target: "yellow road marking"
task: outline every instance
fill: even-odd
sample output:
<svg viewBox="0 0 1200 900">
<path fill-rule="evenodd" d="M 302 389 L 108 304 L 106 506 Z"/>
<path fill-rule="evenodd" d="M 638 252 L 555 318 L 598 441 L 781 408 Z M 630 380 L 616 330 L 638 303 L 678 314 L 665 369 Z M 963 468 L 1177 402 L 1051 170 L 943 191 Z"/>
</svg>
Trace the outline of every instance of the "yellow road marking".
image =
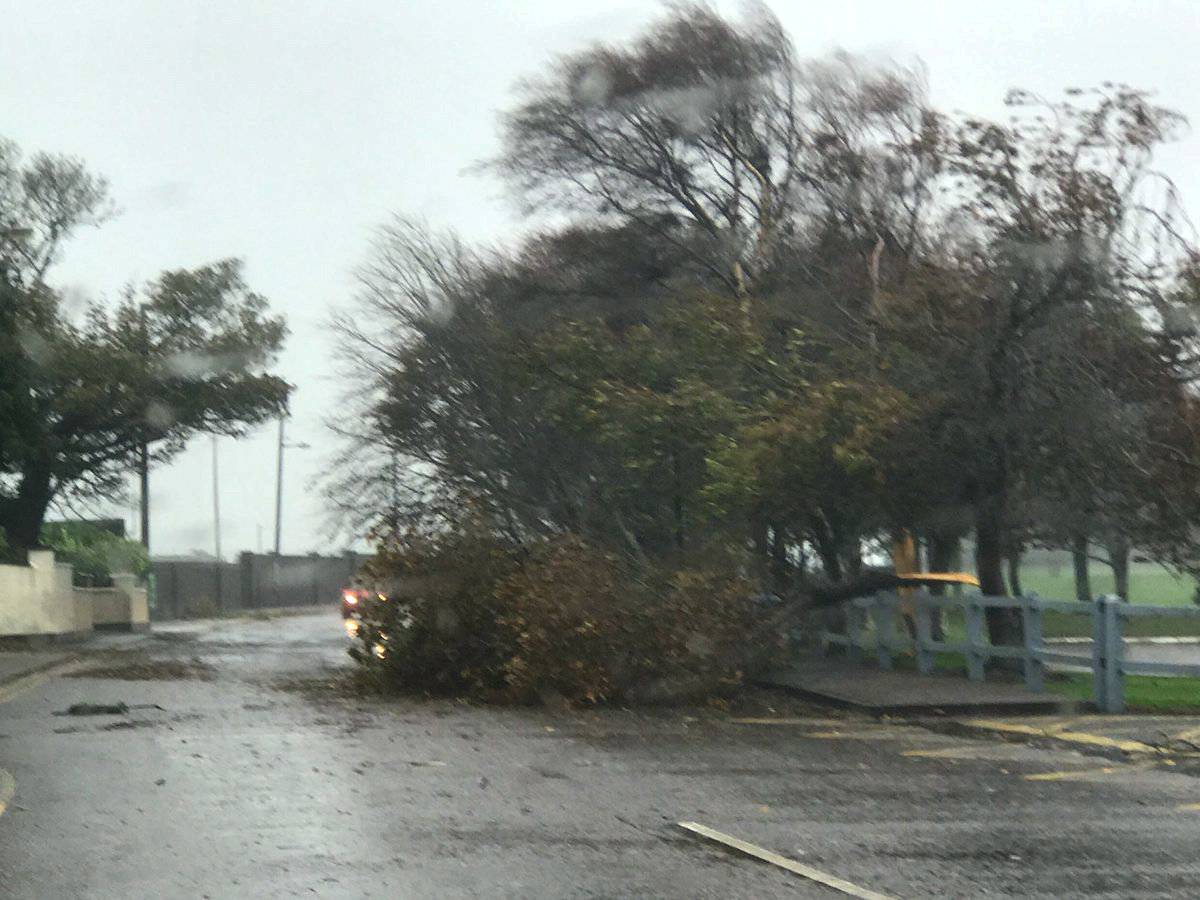
<svg viewBox="0 0 1200 900">
<path fill-rule="evenodd" d="M 1070 770 L 1030 774 L 1023 776 L 1025 781 L 1062 781 L 1085 780 L 1090 777 L 1109 774 L 1145 771 L 1154 767 L 1153 762 L 1134 765 L 1122 765 L 1106 766 L 1098 769 Z"/>
<path fill-rule="evenodd" d="M 1184 804 L 1180 804 L 1175 808 L 1179 811 L 1200 811 L 1200 803 L 1188 803 Z"/>
<path fill-rule="evenodd" d="M 815 727 L 835 725 L 845 721 L 836 719 L 777 718 L 733 718 L 729 720 L 733 724 L 756 725 L 805 726 Z"/>
<path fill-rule="evenodd" d="M 69 671 L 82 665 L 82 660 L 71 659 L 53 666 L 18 678 L 0 687 L 0 703 L 5 703 L 10 701 L 20 694 L 37 686 L 60 674 Z"/>
<path fill-rule="evenodd" d="M 918 749 L 901 752 L 902 757 L 919 758 L 974 759 L 994 757 L 997 748 L 989 746 L 969 746 L 960 746 L 946 747 L 935 749 Z"/>
<path fill-rule="evenodd" d="M 817 731 L 804 733 L 803 737 L 817 739 L 876 740 L 881 739 L 896 739 L 912 736 L 916 734 L 926 735 L 926 732 L 900 726 L 885 726 L 871 729 Z"/>
<path fill-rule="evenodd" d="M 1138 741 L 1112 738 L 1091 733 L 1049 729 L 1021 724 L 994 720 L 981 720 L 967 720 L 962 723 L 969 726 L 1010 733 L 1044 737 L 1119 750 L 1131 753 L 1145 753 L 1158 754 L 1162 752 L 1160 749 Z"/>
<path fill-rule="evenodd" d="M 1183 731 L 1173 736 L 1170 740 L 1177 741 L 1192 741 L 1200 738 L 1200 727 L 1195 727 Z"/>
<path fill-rule="evenodd" d="M 894 900 L 888 896 L 872 891 L 835 876 L 750 843 L 695 822 L 678 822 L 678 826 L 693 833 L 784 869 L 847 895 L 865 900 Z"/>
<path fill-rule="evenodd" d="M 1059 781 L 1082 780 L 1092 776 L 1111 774 L 1118 770 L 1114 765 L 1098 769 L 1078 770 L 1071 770 L 1023 775 L 1024 780 L 1031 781 Z"/>
<path fill-rule="evenodd" d="M 11 774 L 0 768 L 0 816 L 3 815 L 15 792 L 15 780 Z"/>
</svg>

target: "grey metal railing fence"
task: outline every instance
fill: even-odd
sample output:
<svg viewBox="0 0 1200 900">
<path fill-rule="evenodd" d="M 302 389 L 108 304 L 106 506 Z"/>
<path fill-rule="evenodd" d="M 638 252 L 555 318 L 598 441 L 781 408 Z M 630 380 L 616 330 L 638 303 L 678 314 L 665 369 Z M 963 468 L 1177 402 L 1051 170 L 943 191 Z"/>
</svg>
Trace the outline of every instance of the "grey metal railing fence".
<svg viewBox="0 0 1200 900">
<path fill-rule="evenodd" d="M 912 653 L 919 673 L 929 675 L 934 671 L 937 653 L 958 653 L 963 655 L 968 679 L 984 680 L 988 662 L 993 659 L 1015 659 L 1021 661 L 1026 685 L 1031 691 L 1043 692 L 1046 665 L 1088 666 L 1092 669 L 1093 701 L 1104 712 L 1124 711 L 1124 675 L 1131 674 L 1174 676 L 1200 676 L 1200 664 L 1135 660 L 1128 656 L 1123 636 L 1125 620 L 1144 617 L 1200 619 L 1200 608 L 1135 605 L 1107 595 L 1091 603 L 1047 600 L 1033 595 L 1015 598 L 986 596 L 977 592 L 934 597 L 921 588 L 906 596 L 887 591 L 847 602 L 846 634 L 824 631 L 820 635 L 822 648 L 842 646 L 851 660 L 862 661 L 868 653 L 874 656 L 881 668 L 892 669 L 897 653 Z M 1060 651 L 1046 645 L 1043 633 L 1043 614 L 1049 611 L 1091 617 L 1092 651 L 1090 657 Z M 986 638 L 986 609 L 1019 609 L 1022 617 L 1023 640 L 1020 645 L 992 645 Z M 962 611 L 965 639 L 952 641 L 933 639 L 933 609 Z M 904 615 L 911 615 L 911 631 L 904 635 L 896 628 Z"/>
</svg>

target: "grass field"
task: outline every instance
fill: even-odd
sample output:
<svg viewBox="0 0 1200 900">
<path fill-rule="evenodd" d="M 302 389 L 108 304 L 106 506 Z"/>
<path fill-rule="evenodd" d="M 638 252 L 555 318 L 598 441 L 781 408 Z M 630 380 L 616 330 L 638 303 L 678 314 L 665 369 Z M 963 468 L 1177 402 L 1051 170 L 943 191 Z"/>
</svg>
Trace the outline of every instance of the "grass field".
<svg viewBox="0 0 1200 900">
<path fill-rule="evenodd" d="M 1157 605 L 1183 605 L 1191 603 L 1196 587 L 1195 580 L 1189 577 L 1179 577 L 1158 565 L 1147 563 L 1135 563 L 1131 565 L 1130 582 L 1130 602 Z M 1055 566 L 1023 566 L 1021 573 L 1022 588 L 1026 592 L 1034 592 L 1046 599 L 1067 600 L 1075 598 L 1073 572 L 1069 565 Z M 1100 595 L 1114 592 L 1114 584 L 1111 572 L 1107 567 L 1092 565 L 1090 578 L 1093 594 Z"/>
<path fill-rule="evenodd" d="M 1195 580 L 1189 577 L 1180 577 L 1155 564 L 1136 563 L 1131 565 L 1130 582 L 1130 602 L 1137 604 L 1172 606 L 1190 606 L 1196 589 Z M 1073 575 L 1070 565 L 1054 566 L 1037 565 L 1024 567 L 1021 574 L 1022 588 L 1027 593 L 1036 593 L 1044 599 L 1071 600 L 1075 598 Z M 1125 622 L 1124 634 L 1129 637 L 1186 636 L 1200 636 L 1200 619 L 1147 619 L 1139 618 Z M 1045 637 L 1091 637 L 1091 618 L 1085 614 L 1076 616 L 1062 613 L 1048 613 L 1044 615 L 1043 628 Z M 1111 573 L 1106 567 L 1093 565 L 1091 576 L 1092 591 L 1098 596 L 1115 590 Z"/>
</svg>

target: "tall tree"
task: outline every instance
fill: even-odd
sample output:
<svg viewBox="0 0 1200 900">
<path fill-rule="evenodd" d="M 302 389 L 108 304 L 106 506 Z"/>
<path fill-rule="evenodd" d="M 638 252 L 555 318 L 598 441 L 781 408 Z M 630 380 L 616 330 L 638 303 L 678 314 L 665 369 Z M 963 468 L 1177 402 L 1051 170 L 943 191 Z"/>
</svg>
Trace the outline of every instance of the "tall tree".
<svg viewBox="0 0 1200 900">
<path fill-rule="evenodd" d="M 1024 545 L 1066 541 L 1069 512 L 1086 507 L 1089 535 L 1116 530 L 1129 542 L 1183 562 L 1197 514 L 1190 382 L 1197 362 L 1195 331 L 1171 331 L 1190 312 L 1174 194 L 1152 168 L 1153 153 L 1180 121 L 1140 92 L 1114 86 L 1049 104 L 1015 93 L 1012 125 L 940 114 L 928 106 L 919 72 L 835 59 L 801 62 L 775 20 L 763 12 L 734 23 L 704 4 L 680 4 L 636 40 L 567 55 L 525 86 L 503 122 L 503 152 L 492 164 L 530 211 L 550 211 L 556 224 L 507 253 L 484 253 L 406 222 L 385 229 L 366 266 L 358 318 L 341 322 L 378 442 L 372 450 L 349 446 L 347 463 L 372 455 L 381 474 L 399 455 L 410 463 L 412 517 L 483 507 L 511 537 L 572 531 L 641 557 L 667 558 L 718 534 L 725 546 L 751 552 L 777 585 L 854 571 L 866 542 L 887 543 L 899 532 L 919 533 L 946 566 L 967 530 L 975 531 L 979 575 L 988 593 L 1005 593 Z M 1020 621 L 1000 611 L 988 617 L 993 641 L 1015 641 Z M 1181 497 L 1161 488 L 1172 478 L 1189 485 Z"/>
<path fill-rule="evenodd" d="M 1172 361 L 1174 340 L 1160 327 L 1180 262 L 1190 251 L 1172 227 L 1178 213 L 1173 192 L 1151 190 L 1160 181 L 1151 167 L 1154 150 L 1178 128 L 1178 115 L 1153 105 L 1143 93 L 1118 86 L 1050 104 L 1017 92 L 1009 100 L 1022 114 L 1011 127 L 969 118 L 959 125 L 947 163 L 958 180 L 949 194 L 945 254 L 940 265 L 953 279 L 934 278 L 897 305 L 885 324 L 886 344 L 895 364 L 888 377 L 914 378 L 930 401 L 926 426 L 936 446 L 956 449 L 953 470 L 974 513 L 978 573 L 985 593 L 1004 593 L 1003 561 L 1019 526 L 1019 498 L 1035 496 L 1061 506 L 1081 497 L 1095 510 L 1127 498 L 1147 502 L 1154 488 L 1143 476 L 1149 456 L 1163 460 L 1195 453 L 1178 433 L 1168 447 L 1145 429 L 1187 400 L 1179 390 L 1184 371 Z M 991 619 L 993 640 L 1012 640 L 1019 623 L 997 612 Z"/>
<path fill-rule="evenodd" d="M 927 149 L 937 129 L 925 106 L 921 82 L 914 72 L 863 65 L 846 56 L 801 65 L 781 24 L 762 6 L 741 23 L 726 19 L 705 3 L 682 3 L 638 39 L 623 47 L 601 45 L 561 58 L 544 77 L 524 82 L 518 105 L 503 117 L 504 150 L 494 165 L 529 210 L 556 208 L 593 221 L 635 222 L 681 248 L 721 287 L 740 296 L 761 291 L 770 271 L 789 255 L 788 245 L 794 232 L 838 231 L 855 258 L 856 283 L 864 286 L 880 241 L 906 248 L 916 239 L 930 174 Z"/>
<path fill-rule="evenodd" d="M 195 269 L 166 272 L 139 292 L 130 292 L 112 308 L 97 303 L 75 316 L 46 281 L 47 273 L 74 229 L 101 221 L 108 206 L 106 186 L 74 159 L 39 156 L 23 167 L 12 144 L 0 145 L 0 219 L 13 239 L 0 238 L 4 278 L 0 291 L 0 489 L 0 523 L 11 551 L 19 555 L 36 545 L 47 508 L 56 498 L 112 496 L 121 490 L 135 450 L 149 443 L 155 460 L 169 459 L 197 430 L 236 435 L 284 409 L 290 386 L 265 370 L 281 347 L 286 330 L 282 319 L 269 315 L 266 300 L 246 287 L 238 260 L 228 260 Z"/>
</svg>

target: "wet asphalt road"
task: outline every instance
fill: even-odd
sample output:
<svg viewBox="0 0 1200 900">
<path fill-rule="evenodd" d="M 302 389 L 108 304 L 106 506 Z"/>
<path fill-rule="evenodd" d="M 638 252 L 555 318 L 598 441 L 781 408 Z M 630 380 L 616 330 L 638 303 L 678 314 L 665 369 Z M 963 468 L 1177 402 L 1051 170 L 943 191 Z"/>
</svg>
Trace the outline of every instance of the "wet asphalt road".
<svg viewBox="0 0 1200 900">
<path fill-rule="evenodd" d="M 345 667 L 345 634 L 335 613 L 262 620 L 179 625 L 91 662 L 103 677 L 49 677 L 0 705 L 0 768 L 12 773 L 17 791 L 0 820 L 0 896 L 7 898 L 518 897 L 835 897 L 829 889 L 687 837 L 673 823 L 696 820 L 893 897 L 1200 897 L 1200 804 L 1200 780 L 1179 770 L 1114 763 L 1064 750 L 944 735 L 923 728 L 845 717 L 774 726 L 735 724 L 714 710 L 579 713 L 471 708 L 460 704 L 353 700 L 319 688 Z M 145 704 L 123 716 L 56 717 L 73 702 Z M 123 680 L 135 671 L 157 673 L 156 680 Z"/>
</svg>

